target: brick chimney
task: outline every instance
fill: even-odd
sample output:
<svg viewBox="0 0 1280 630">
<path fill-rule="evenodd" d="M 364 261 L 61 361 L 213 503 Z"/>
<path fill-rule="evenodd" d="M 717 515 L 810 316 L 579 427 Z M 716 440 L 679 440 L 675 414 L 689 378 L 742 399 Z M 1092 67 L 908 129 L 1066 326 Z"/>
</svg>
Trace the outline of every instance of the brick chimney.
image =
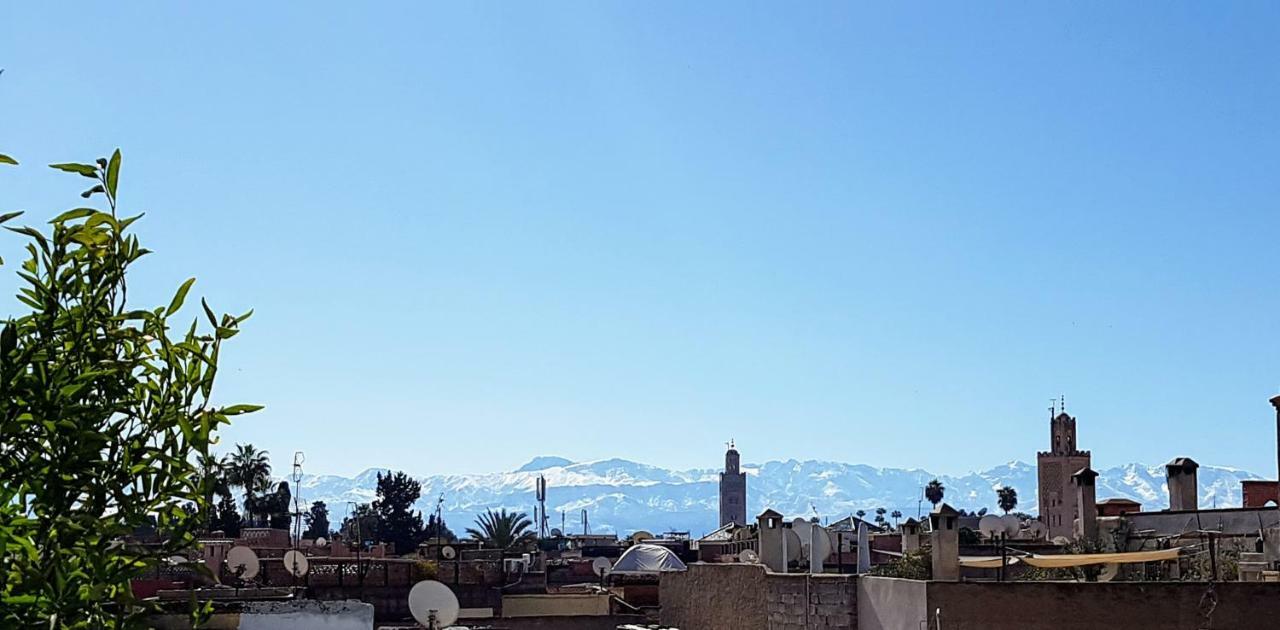
<svg viewBox="0 0 1280 630">
<path fill-rule="evenodd" d="M 1199 464 L 1187 457 L 1180 457 L 1174 459 L 1166 465 L 1170 510 L 1198 510 L 1198 502 L 1197 471 Z"/>
<path fill-rule="evenodd" d="M 1074 532 L 1076 536 L 1091 539 L 1097 536 L 1097 523 L 1096 490 L 1095 481 L 1098 473 L 1087 466 L 1072 474 L 1072 481 L 1076 489 L 1076 497 L 1077 513 L 1075 519 Z"/>
</svg>

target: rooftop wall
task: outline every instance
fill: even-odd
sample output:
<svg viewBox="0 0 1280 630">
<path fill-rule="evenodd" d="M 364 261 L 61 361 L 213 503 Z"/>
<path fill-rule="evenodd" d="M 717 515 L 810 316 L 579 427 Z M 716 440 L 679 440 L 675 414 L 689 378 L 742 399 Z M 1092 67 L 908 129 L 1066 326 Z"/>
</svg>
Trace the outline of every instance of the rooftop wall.
<svg viewBox="0 0 1280 630">
<path fill-rule="evenodd" d="M 660 585 L 661 621 L 663 625 L 692 630 L 801 630 L 811 628 L 856 628 L 858 598 L 855 577 L 846 575 L 775 574 L 767 572 L 761 564 L 710 564 L 694 563 L 688 571 L 663 574 Z"/>
</svg>

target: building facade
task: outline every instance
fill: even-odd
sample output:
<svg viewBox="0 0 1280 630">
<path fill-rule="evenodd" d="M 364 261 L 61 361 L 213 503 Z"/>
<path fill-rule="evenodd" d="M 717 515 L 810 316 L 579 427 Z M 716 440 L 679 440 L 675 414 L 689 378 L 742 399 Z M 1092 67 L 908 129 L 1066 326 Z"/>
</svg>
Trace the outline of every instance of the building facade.
<svg viewBox="0 0 1280 630">
<path fill-rule="evenodd" d="M 740 455 L 731 442 L 725 456 L 725 470 L 721 473 L 719 487 L 720 527 L 732 523 L 744 526 L 748 524 L 746 516 L 746 474 L 740 470 Z"/>
<path fill-rule="evenodd" d="M 1072 474 L 1091 466 L 1091 453 L 1077 448 L 1076 419 L 1062 411 L 1051 417 L 1050 427 L 1051 431 L 1050 450 L 1037 453 L 1039 514 L 1041 519 L 1047 527 L 1049 539 L 1059 536 L 1073 538 L 1077 499 L 1075 489 L 1072 484 Z"/>
</svg>

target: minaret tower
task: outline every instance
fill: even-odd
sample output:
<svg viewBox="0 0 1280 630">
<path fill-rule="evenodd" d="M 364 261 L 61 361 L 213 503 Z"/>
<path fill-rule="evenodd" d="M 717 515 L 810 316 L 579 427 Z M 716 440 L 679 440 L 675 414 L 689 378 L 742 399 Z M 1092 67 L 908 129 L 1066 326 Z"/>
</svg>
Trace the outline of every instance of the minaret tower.
<svg viewBox="0 0 1280 630">
<path fill-rule="evenodd" d="M 1065 412 L 1065 399 L 1050 408 L 1050 450 L 1037 453 L 1038 475 L 1038 495 L 1040 519 L 1047 526 L 1050 540 L 1058 535 L 1074 539 L 1076 530 L 1074 523 L 1077 513 L 1077 495 L 1072 484 L 1072 476 L 1077 472 L 1091 467 L 1091 453 L 1077 449 L 1076 419 Z"/>
<path fill-rule="evenodd" d="M 746 474 L 740 471 L 740 457 L 732 440 L 727 445 L 728 449 L 725 455 L 725 469 L 720 476 L 719 496 L 720 512 L 720 527 L 732 522 L 739 525 L 746 525 Z"/>
</svg>

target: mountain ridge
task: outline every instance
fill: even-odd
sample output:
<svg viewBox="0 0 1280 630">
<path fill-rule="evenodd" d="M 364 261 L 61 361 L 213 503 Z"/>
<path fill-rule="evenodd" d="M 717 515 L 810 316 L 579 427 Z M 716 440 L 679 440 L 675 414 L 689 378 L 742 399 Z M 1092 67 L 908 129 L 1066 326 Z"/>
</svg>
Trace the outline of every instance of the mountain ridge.
<svg viewBox="0 0 1280 630">
<path fill-rule="evenodd" d="M 426 513 L 435 511 L 437 499 L 443 497 L 442 514 L 455 531 L 471 525 L 475 515 L 490 507 L 533 513 L 535 481 L 539 475 L 547 477 L 549 526 L 581 533 L 581 511 L 588 510 L 590 531 L 627 533 L 638 529 L 688 531 L 697 536 L 717 527 L 719 468 L 669 469 L 619 458 L 574 462 L 563 457 L 541 456 L 510 472 L 415 476 L 422 484 L 422 494 L 415 507 Z M 902 512 L 902 518 L 926 513 L 929 505 L 920 498 L 922 486 L 936 476 L 947 488 L 945 501 L 955 507 L 972 510 L 995 507 L 995 488 L 1008 484 L 1018 490 L 1019 510 L 1036 514 L 1036 467 L 1018 460 L 962 475 L 935 475 L 921 468 L 906 469 L 818 460 L 787 460 L 742 465 L 748 476 L 748 514 L 754 515 L 769 507 L 791 516 L 815 515 L 834 521 L 862 509 L 872 516 L 876 507 Z M 1099 470 L 1098 500 L 1120 496 L 1141 502 L 1147 511 L 1168 507 L 1163 465 L 1128 463 Z M 323 500 L 330 506 L 331 522 L 339 523 L 351 503 L 369 502 L 375 498 L 376 473 L 387 469 L 372 467 L 350 478 L 337 475 L 305 475 L 298 489 L 304 502 Z M 1199 493 L 1201 506 L 1233 507 L 1241 504 L 1240 480 L 1259 478 L 1239 468 L 1204 465 L 1199 470 Z"/>
</svg>

